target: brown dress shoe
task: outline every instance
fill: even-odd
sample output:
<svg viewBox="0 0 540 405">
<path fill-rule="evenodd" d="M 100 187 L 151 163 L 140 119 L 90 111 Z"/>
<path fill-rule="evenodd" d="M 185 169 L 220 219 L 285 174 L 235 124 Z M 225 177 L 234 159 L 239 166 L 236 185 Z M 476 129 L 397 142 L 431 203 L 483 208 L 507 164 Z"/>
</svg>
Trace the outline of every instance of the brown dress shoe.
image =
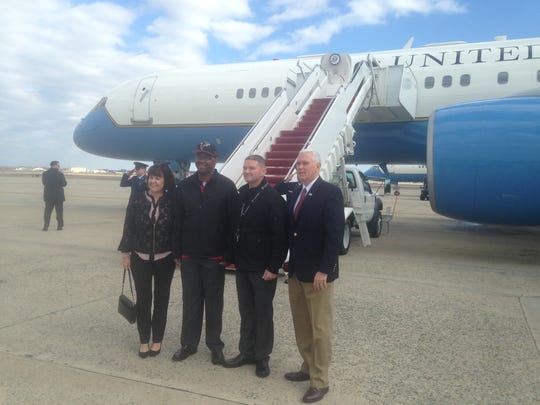
<svg viewBox="0 0 540 405">
<path fill-rule="evenodd" d="M 310 387 L 306 392 L 303 397 L 302 399 L 304 403 L 311 403 L 316 402 L 320 400 L 328 393 L 329 389 L 328 387 L 322 388 L 318 388 Z"/>
<path fill-rule="evenodd" d="M 310 378 L 309 374 L 300 371 L 296 372 L 289 372 L 284 375 L 285 379 L 292 381 L 298 382 L 299 381 L 308 381 Z"/>
</svg>

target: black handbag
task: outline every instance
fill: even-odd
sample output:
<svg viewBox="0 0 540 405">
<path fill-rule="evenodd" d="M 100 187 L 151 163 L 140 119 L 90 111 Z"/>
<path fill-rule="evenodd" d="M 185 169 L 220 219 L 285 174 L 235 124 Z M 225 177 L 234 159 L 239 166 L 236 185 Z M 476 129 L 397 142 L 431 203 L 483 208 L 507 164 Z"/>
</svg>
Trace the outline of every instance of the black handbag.
<svg viewBox="0 0 540 405">
<path fill-rule="evenodd" d="M 118 312 L 131 324 L 136 323 L 136 305 L 134 302 L 134 297 L 132 284 L 131 275 L 130 271 L 124 270 L 122 286 L 122 292 L 119 297 L 118 304 Z M 124 294 L 124 290 L 126 271 L 128 274 L 132 299 Z"/>
</svg>

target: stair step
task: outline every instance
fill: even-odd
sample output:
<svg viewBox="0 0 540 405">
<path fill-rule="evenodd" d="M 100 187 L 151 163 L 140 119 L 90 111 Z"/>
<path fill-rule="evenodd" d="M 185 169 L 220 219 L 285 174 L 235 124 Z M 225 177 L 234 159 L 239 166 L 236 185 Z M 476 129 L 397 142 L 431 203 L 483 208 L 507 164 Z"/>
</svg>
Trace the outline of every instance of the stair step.
<svg viewBox="0 0 540 405">
<path fill-rule="evenodd" d="M 304 142 L 300 143 L 285 143 L 275 144 L 271 146 L 271 151 L 291 151 L 293 150 L 298 151 L 303 148 L 304 144 Z"/>
<path fill-rule="evenodd" d="M 267 174 L 266 178 L 267 182 L 273 187 L 278 183 L 282 181 L 283 180 L 285 176 L 274 176 L 270 175 L 269 177 Z"/>
<path fill-rule="evenodd" d="M 269 175 L 282 176 L 282 177 L 286 176 L 289 171 L 290 168 L 288 167 L 267 167 L 269 166 L 266 167 L 267 171 L 267 176 Z"/>
<path fill-rule="evenodd" d="M 311 136 L 311 129 L 307 129 L 301 128 L 302 129 L 284 130 L 280 131 L 280 136 L 283 137 L 294 137 L 298 136 L 309 137 L 310 134 Z"/>
<path fill-rule="evenodd" d="M 321 119 L 321 115 L 313 115 L 315 116 L 304 117 L 299 121 L 297 122 L 300 123 L 316 123 Z"/>
<path fill-rule="evenodd" d="M 292 165 L 295 159 L 285 158 L 286 159 L 272 158 L 268 158 L 268 157 L 264 160 L 266 160 L 266 166 L 269 167 L 286 167 L 290 168 Z"/>
<path fill-rule="evenodd" d="M 276 137 L 275 144 L 300 144 L 300 143 L 304 144 L 308 137 L 304 136 L 289 136 L 283 137 L 281 136 L 277 138 Z"/>
<path fill-rule="evenodd" d="M 266 153 L 266 159 L 291 159 L 294 161 L 298 155 L 298 151 L 270 151 Z"/>
<path fill-rule="evenodd" d="M 299 129 L 303 131 L 312 131 L 314 127 L 318 124 L 319 120 L 315 121 L 311 121 L 305 122 L 301 121 L 297 123 L 297 125 L 295 129 Z"/>
</svg>

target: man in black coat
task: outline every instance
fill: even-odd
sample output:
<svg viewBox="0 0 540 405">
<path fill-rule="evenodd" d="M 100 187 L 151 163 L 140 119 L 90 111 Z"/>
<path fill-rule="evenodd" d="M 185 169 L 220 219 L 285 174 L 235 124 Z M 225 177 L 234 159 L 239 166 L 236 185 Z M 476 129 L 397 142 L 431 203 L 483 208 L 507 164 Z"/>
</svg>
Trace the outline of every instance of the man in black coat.
<svg viewBox="0 0 540 405">
<path fill-rule="evenodd" d="M 52 210 L 55 209 L 57 222 L 57 230 L 62 230 L 64 225 L 63 212 L 63 202 L 65 201 L 64 188 L 67 184 L 64 175 L 60 170 L 60 165 L 58 161 L 51 161 L 49 169 L 42 174 L 42 182 L 44 186 L 44 199 L 45 203 L 44 216 L 44 222 L 43 231 L 47 231 L 49 227 Z"/>
<path fill-rule="evenodd" d="M 202 141 L 195 151 L 197 172 L 180 182 L 177 193 L 177 214 L 180 237 L 178 250 L 181 255 L 182 302 L 183 306 L 182 318 L 181 347 L 173 356 L 173 361 L 182 361 L 197 352 L 202 330 L 203 314 L 205 314 L 206 344 L 211 351 L 211 360 L 213 364 L 224 364 L 223 350 L 224 344 L 221 338 L 225 270 L 224 265 L 232 263 L 232 249 L 235 227 L 234 219 L 236 214 L 238 196 L 236 187 L 232 181 L 215 170 L 217 159 L 217 150 L 215 145 Z"/>
<path fill-rule="evenodd" d="M 338 252 L 343 236 L 344 226 L 343 197 L 339 188 L 319 178 L 321 164 L 320 155 L 316 151 L 303 150 L 298 155 L 296 166 L 297 176 L 299 183 L 294 187 L 286 183 L 282 183 L 276 186 L 280 192 L 287 195 L 287 210 L 289 221 L 289 298 L 298 349 L 303 361 L 299 371 L 285 373 L 285 379 L 292 381 L 310 381 L 310 386 L 303 398 L 304 403 L 320 401 L 329 390 L 328 370 L 331 358 L 331 345 L 334 307 L 333 300 L 334 290 L 333 281 L 338 278 Z"/>
<path fill-rule="evenodd" d="M 273 313 L 273 300 L 276 290 L 278 271 L 283 263 L 287 251 L 285 217 L 285 202 L 278 192 L 269 186 L 265 178 L 266 170 L 264 158 L 258 155 L 251 155 L 244 160 L 243 175 L 246 184 L 239 189 L 239 207 L 237 217 L 237 228 L 235 242 L 236 285 L 241 319 L 239 347 L 239 353 L 236 357 L 225 362 L 224 367 L 229 368 L 239 367 L 245 364 L 256 364 L 256 376 L 263 378 L 270 374 L 268 360 L 273 348 L 274 336 Z"/>
</svg>

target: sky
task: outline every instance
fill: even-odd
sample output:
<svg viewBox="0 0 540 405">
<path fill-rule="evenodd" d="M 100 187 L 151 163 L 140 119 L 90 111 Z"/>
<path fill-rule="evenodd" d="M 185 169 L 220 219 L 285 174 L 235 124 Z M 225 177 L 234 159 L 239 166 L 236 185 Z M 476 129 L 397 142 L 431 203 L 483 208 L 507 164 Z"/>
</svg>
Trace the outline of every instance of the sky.
<svg viewBox="0 0 540 405">
<path fill-rule="evenodd" d="M 352 53 L 401 48 L 413 36 L 415 47 L 436 42 L 458 41 L 477 42 L 492 40 L 495 36 L 506 35 L 509 39 L 539 37 L 538 21 L 540 2 L 533 0 L 366 0 L 278 0 L 260 1 L 238 0 L 125 0 L 103 1 L 47 0 L 1 0 L 0 5 L 0 82 L 2 93 L 0 100 L 0 167 L 11 166 L 47 167 L 50 160 L 59 160 L 63 167 L 86 167 L 90 169 L 126 169 L 132 167 L 132 162 L 98 157 L 79 150 L 73 142 L 73 129 L 100 99 L 120 83 L 156 71 L 182 66 L 293 58 L 300 55 L 336 52 Z"/>
</svg>

